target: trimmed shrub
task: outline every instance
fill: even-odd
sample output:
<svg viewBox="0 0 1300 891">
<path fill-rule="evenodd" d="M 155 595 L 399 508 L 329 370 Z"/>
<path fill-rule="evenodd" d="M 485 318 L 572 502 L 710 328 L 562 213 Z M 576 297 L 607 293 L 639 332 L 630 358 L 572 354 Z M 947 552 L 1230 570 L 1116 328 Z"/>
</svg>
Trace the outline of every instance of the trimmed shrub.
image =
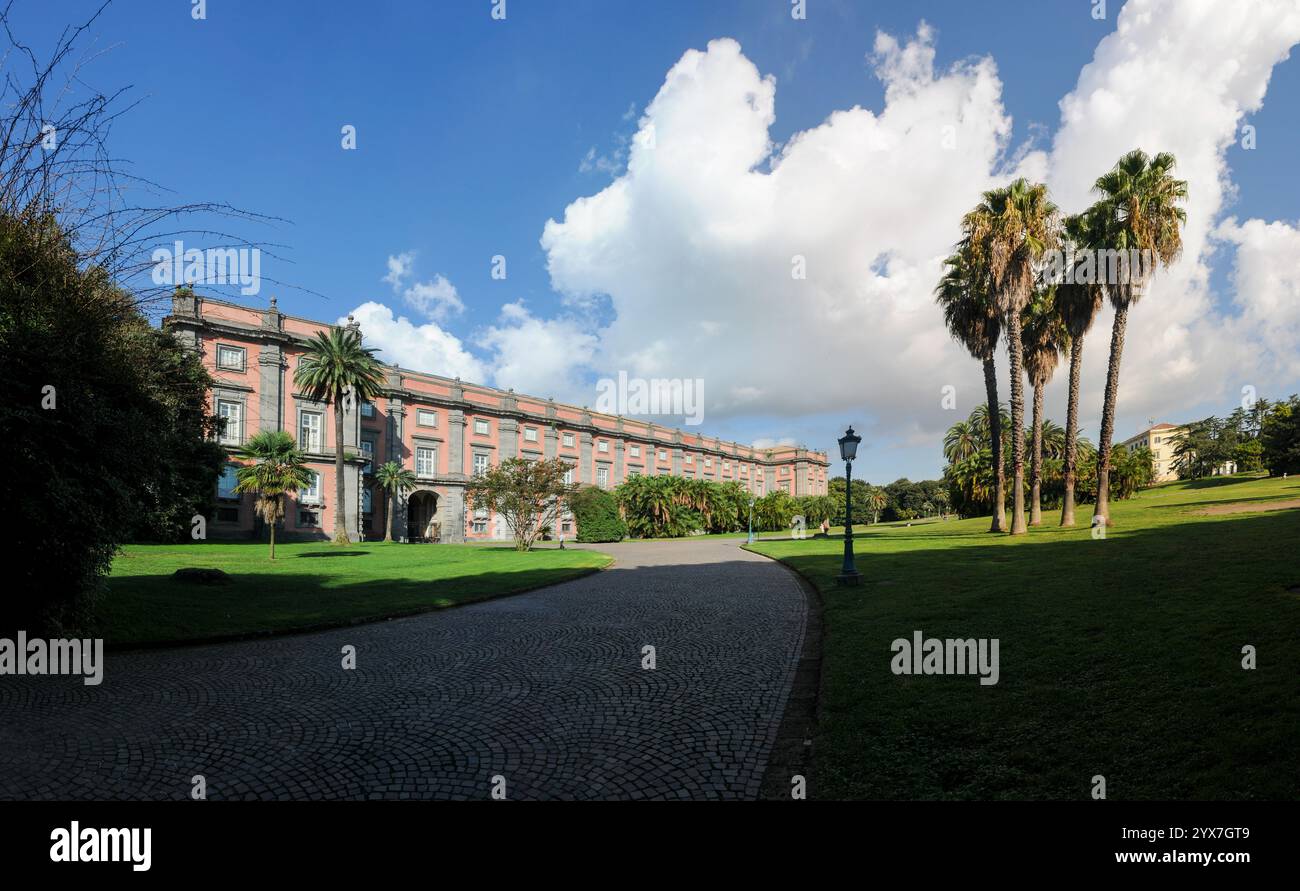
<svg viewBox="0 0 1300 891">
<path fill-rule="evenodd" d="M 627 527 L 620 515 L 615 497 L 611 492 L 596 486 L 585 486 L 580 488 L 569 497 L 569 505 L 578 526 L 577 541 L 587 543 L 616 542 L 627 536 Z"/>
</svg>

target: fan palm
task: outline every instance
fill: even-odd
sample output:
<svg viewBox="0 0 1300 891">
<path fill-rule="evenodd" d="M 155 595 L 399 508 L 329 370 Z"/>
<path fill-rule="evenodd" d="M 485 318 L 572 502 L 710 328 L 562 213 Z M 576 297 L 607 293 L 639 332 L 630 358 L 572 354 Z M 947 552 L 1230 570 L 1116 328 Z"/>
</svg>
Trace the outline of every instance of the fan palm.
<svg viewBox="0 0 1300 891">
<path fill-rule="evenodd" d="M 392 519 L 396 512 L 398 496 L 403 493 L 414 489 L 417 484 L 416 476 L 412 470 L 403 468 L 399 463 L 390 461 L 378 467 L 374 475 L 375 482 L 388 496 L 386 513 L 384 542 L 392 542 Z"/>
<path fill-rule="evenodd" d="M 1006 339 L 1011 369 L 1011 390 L 1013 486 L 1011 534 L 1024 534 L 1027 530 L 1024 507 L 1024 393 L 1021 313 L 1031 297 L 1037 275 L 1036 268 L 1045 253 L 1057 244 L 1057 209 L 1048 198 L 1046 185 L 1031 184 L 1021 177 L 1006 187 L 985 192 L 981 203 L 963 218 L 963 229 L 981 268 L 987 266 L 993 301 L 1007 329 Z"/>
<path fill-rule="evenodd" d="M 1176 161 L 1172 154 L 1162 152 L 1151 157 L 1137 148 L 1123 156 L 1112 169 L 1097 180 L 1094 190 L 1102 196 L 1097 206 L 1101 231 L 1108 246 L 1120 252 L 1139 251 L 1142 257 L 1152 257 L 1153 263 L 1131 264 L 1124 281 L 1108 284 L 1107 291 L 1115 311 L 1112 333 L 1097 463 L 1098 488 L 1093 523 L 1109 523 L 1109 473 L 1120 370 L 1128 313 L 1141 298 L 1157 264 L 1168 266 L 1181 254 L 1181 226 L 1186 222 L 1186 212 L 1179 204 L 1187 198 L 1187 183 L 1172 176 Z"/>
<path fill-rule="evenodd" d="M 363 347 L 359 328 L 350 325 L 317 332 L 309 341 L 295 374 L 295 382 L 311 399 L 332 404 L 334 409 L 335 477 L 334 538 L 335 544 L 349 544 L 349 535 L 345 516 L 344 449 L 344 404 L 346 400 L 371 400 L 377 397 L 383 385 L 381 367 L 372 350 Z"/>
<path fill-rule="evenodd" d="M 1081 214 L 1068 217 L 1063 224 L 1064 237 L 1076 251 L 1083 254 L 1075 263 L 1072 273 L 1056 287 L 1056 301 L 1059 313 L 1069 336 L 1070 354 L 1067 418 L 1064 441 L 1063 468 L 1064 491 L 1060 526 L 1075 525 L 1075 493 L 1078 459 L 1078 410 L 1084 338 L 1099 312 L 1106 293 L 1099 276 L 1082 274 L 1086 263 L 1092 263 L 1091 270 L 1095 274 L 1095 253 L 1105 247 L 1101 212 L 1095 206 Z"/>
<path fill-rule="evenodd" d="M 996 347 L 1001 333 L 1001 320 L 989 288 L 987 271 L 974 244 L 967 241 L 959 245 L 957 252 L 945 261 L 945 273 L 935 291 L 935 297 L 943 311 L 946 325 L 951 335 L 982 363 L 987 397 L 986 415 L 997 412 L 999 406 L 995 362 Z M 995 434 L 991 427 L 986 426 L 994 465 L 997 469 L 992 509 L 991 532 L 1005 532 L 1005 491 L 1001 437 Z"/>
<path fill-rule="evenodd" d="M 284 494 L 309 488 L 314 480 L 314 472 L 305 466 L 305 457 L 290 434 L 283 431 L 263 431 L 250 438 L 236 454 L 237 459 L 254 462 L 236 468 L 236 493 L 252 493 L 256 495 L 255 509 L 270 531 L 270 559 L 275 560 L 275 528 L 284 516 Z"/>
<path fill-rule="evenodd" d="M 1055 306 L 1055 287 L 1049 286 L 1035 292 L 1023 315 L 1022 335 L 1025 369 L 1033 390 L 1030 511 L 1029 524 L 1034 526 L 1041 525 L 1042 462 L 1043 458 L 1043 406 L 1044 390 L 1059 363 L 1061 352 L 1068 344 L 1068 335 Z"/>
<path fill-rule="evenodd" d="M 955 463 L 964 460 L 969 457 L 981 448 L 980 433 L 969 420 L 956 422 L 946 433 L 944 443 L 944 455 L 947 463 Z"/>
</svg>

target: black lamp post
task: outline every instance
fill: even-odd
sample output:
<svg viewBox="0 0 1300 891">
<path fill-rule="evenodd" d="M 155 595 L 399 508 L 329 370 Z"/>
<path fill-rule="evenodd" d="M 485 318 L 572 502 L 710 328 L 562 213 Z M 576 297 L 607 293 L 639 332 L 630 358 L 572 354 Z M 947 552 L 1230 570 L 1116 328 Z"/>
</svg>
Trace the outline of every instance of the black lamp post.
<svg viewBox="0 0 1300 891">
<path fill-rule="evenodd" d="M 857 447 L 862 438 L 856 435 L 850 425 L 845 435 L 838 440 L 841 457 L 846 463 L 846 497 L 845 530 L 843 563 L 840 575 L 836 577 L 836 584 L 849 586 L 861 584 L 861 577 L 855 566 L 853 548 L 853 525 L 851 509 L 851 465 L 856 456 Z"/>
</svg>

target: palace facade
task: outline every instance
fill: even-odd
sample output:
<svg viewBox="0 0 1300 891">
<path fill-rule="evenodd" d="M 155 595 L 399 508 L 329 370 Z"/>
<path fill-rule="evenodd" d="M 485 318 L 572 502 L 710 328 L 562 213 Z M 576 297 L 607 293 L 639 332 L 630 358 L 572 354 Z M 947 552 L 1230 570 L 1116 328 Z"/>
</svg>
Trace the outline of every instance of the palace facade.
<svg viewBox="0 0 1300 891">
<path fill-rule="evenodd" d="M 311 399 L 295 387 L 294 375 L 309 338 L 332 324 L 280 314 L 273 299 L 265 311 L 178 291 L 164 326 L 200 356 L 213 379 L 212 410 L 225 421 L 220 440 L 231 456 L 218 484 L 210 535 L 229 538 L 254 536 L 259 530 L 251 496 L 234 494 L 236 452 L 249 437 L 264 430 L 284 430 L 295 436 L 315 475 L 315 485 L 287 499 L 284 533 L 295 538 L 329 538 L 336 510 L 343 509 L 347 527 L 358 540 L 382 538 L 388 523 L 396 540 L 457 542 L 510 538 L 502 519 L 484 510 L 466 510 L 465 488 L 473 475 L 508 458 L 561 458 L 572 464 L 571 482 L 612 488 L 631 476 L 665 474 L 739 484 L 758 497 L 779 489 L 794 495 L 827 493 L 828 465 L 825 453 L 795 447 L 755 448 L 641 420 L 593 412 L 588 409 L 385 364 L 385 387 L 377 401 L 348 407 L 343 422 L 345 500 L 343 505 L 334 504 L 334 407 Z M 414 471 L 418 487 L 401 498 L 395 511 L 371 477 L 375 467 L 390 460 Z M 569 539 L 577 532 L 572 517 L 564 517 L 557 532 Z"/>
</svg>

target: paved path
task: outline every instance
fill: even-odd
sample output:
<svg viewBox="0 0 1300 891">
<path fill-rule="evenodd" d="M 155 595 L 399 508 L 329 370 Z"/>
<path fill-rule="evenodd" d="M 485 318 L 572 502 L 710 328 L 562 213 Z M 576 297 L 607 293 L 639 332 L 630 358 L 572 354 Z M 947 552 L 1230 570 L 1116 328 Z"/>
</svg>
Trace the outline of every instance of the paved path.
<svg viewBox="0 0 1300 891">
<path fill-rule="evenodd" d="M 92 688 L 70 677 L 0 677 L 0 798 L 188 798 L 194 774 L 205 776 L 209 798 L 488 798 L 493 775 L 504 776 L 507 798 L 755 798 L 799 656 L 806 606 L 799 586 L 782 567 L 740 549 L 735 539 L 601 545 L 618 560 L 611 570 L 538 591 L 407 619 L 263 641 L 108 655 L 103 685 Z M 341 669 L 341 647 L 357 647 L 357 669 Z M 656 670 L 641 669 L 643 645 L 656 647 Z"/>
</svg>

